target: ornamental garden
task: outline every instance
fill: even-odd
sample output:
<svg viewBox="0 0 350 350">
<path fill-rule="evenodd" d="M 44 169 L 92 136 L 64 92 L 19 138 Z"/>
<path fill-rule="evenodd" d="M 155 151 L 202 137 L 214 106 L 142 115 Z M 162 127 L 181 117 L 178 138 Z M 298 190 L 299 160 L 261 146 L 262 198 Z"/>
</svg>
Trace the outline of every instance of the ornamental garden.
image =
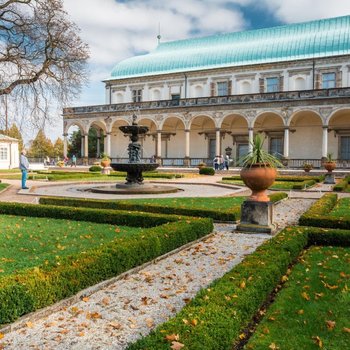
<svg viewBox="0 0 350 350">
<path fill-rule="evenodd" d="M 337 191 L 347 193 L 350 178 L 346 177 L 336 183 L 330 192 L 317 199 L 299 219 L 299 225 L 287 227 L 265 242 L 224 275 L 202 290 L 173 317 L 133 343 L 128 344 L 127 349 L 311 349 L 346 349 L 350 344 L 349 302 L 350 222 L 350 197 L 340 197 Z M 107 200 L 49 197 L 41 197 L 38 204 L 1 202 L 0 271 L 0 347 L 4 348 L 9 325 L 28 314 L 52 305 L 87 288 L 124 273 L 193 242 L 203 239 L 213 231 L 213 223 L 234 223 L 240 220 L 243 195 L 234 197 L 162 198 Z M 324 176 L 279 176 L 271 187 L 270 200 L 275 203 L 288 200 L 289 191 L 305 191 L 322 183 Z M 49 181 L 76 181 L 101 179 L 97 173 L 67 173 L 63 172 L 35 173 L 37 179 L 44 177 Z M 231 176 L 220 179 L 227 185 L 241 185 L 239 176 Z M 147 176 L 155 178 L 172 177 L 176 175 L 151 173 Z M 4 183 L 18 174 L 2 174 Z M 113 180 L 121 174 L 111 174 Z"/>
</svg>

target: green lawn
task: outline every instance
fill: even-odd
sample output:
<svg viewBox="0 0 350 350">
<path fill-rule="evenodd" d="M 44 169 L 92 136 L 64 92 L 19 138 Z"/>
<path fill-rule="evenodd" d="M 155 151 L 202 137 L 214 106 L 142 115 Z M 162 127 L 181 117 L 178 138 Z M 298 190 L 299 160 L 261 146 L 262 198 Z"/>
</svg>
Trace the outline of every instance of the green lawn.
<svg viewBox="0 0 350 350">
<path fill-rule="evenodd" d="M 316 246 L 311 248 L 299 259 L 299 263 L 294 267 L 288 281 L 278 295 L 275 301 L 270 307 L 261 323 L 244 349 L 258 349 L 293 350 L 298 349 L 309 350 L 321 348 L 332 350 L 342 350 L 350 348 L 350 282 L 350 273 L 349 269 L 350 257 L 350 248 Z"/>
<path fill-rule="evenodd" d="M 336 205 L 335 206 L 329 214 L 330 216 L 335 217 L 346 218 L 350 218 L 350 198 L 342 198 L 338 200 Z"/>
<path fill-rule="evenodd" d="M 0 191 L 1 191 L 9 186 L 9 184 L 4 183 L 0 183 Z"/>
<path fill-rule="evenodd" d="M 190 208 L 203 209 L 212 209 L 225 210 L 241 204 L 247 197 L 185 197 L 183 198 L 170 198 L 136 199 L 132 199 L 124 200 L 130 203 L 140 204 L 161 205 L 159 206 L 170 207 Z"/>
<path fill-rule="evenodd" d="M 140 229 L 129 227 L 119 226 L 55 219 L 0 215 L 0 277 L 11 274 L 24 268 L 39 266 L 43 264 L 52 263 L 58 263 L 61 257 L 84 251 L 90 248 L 99 246 L 118 238 L 136 233 Z"/>
</svg>

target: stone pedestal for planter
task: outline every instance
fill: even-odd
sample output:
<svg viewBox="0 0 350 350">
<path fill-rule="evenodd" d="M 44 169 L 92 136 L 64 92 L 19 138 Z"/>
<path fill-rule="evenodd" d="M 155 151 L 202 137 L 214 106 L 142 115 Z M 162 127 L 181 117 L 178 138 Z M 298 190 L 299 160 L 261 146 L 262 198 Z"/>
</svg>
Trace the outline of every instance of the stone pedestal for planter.
<svg viewBox="0 0 350 350">
<path fill-rule="evenodd" d="M 240 223 L 237 227 L 237 231 L 241 232 L 264 233 L 273 234 L 275 228 L 273 224 L 273 202 L 268 202 L 254 201 L 248 200 L 243 202 L 241 206 L 241 219 Z"/>
<path fill-rule="evenodd" d="M 335 184 L 335 180 L 334 175 L 332 172 L 327 172 L 329 173 L 326 173 L 325 177 L 324 184 Z"/>
<path fill-rule="evenodd" d="M 108 166 L 109 167 L 103 167 L 101 173 L 104 175 L 110 175 L 110 172 L 112 168 Z"/>
</svg>

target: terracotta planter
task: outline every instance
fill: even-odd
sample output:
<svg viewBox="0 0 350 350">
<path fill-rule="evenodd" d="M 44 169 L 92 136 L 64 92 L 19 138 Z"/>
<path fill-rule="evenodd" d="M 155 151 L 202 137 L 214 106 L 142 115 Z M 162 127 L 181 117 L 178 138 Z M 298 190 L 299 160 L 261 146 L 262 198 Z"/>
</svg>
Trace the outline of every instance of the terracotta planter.
<svg viewBox="0 0 350 350">
<path fill-rule="evenodd" d="M 326 162 L 324 163 L 324 167 L 328 172 L 332 172 L 336 167 L 336 162 Z"/>
<path fill-rule="evenodd" d="M 104 168 L 109 167 L 111 162 L 110 160 L 102 160 L 101 162 L 101 166 Z"/>
<path fill-rule="evenodd" d="M 269 197 L 267 196 L 266 191 L 274 182 L 277 174 L 277 170 L 276 169 L 264 164 L 255 164 L 250 167 L 244 168 L 241 170 L 240 175 L 243 181 L 247 187 L 251 189 L 253 193 L 248 199 L 249 200 L 264 202 L 270 201 Z"/>
</svg>

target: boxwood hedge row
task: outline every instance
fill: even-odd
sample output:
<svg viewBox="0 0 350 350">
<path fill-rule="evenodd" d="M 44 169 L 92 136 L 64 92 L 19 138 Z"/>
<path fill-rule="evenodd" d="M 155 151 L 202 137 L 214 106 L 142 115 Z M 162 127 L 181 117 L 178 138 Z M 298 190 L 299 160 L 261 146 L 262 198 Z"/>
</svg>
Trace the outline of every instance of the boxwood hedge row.
<svg viewBox="0 0 350 350">
<path fill-rule="evenodd" d="M 300 225 L 317 227 L 345 229 L 350 229 L 350 219 L 346 218 L 335 217 L 328 215 L 333 208 L 336 204 L 338 199 L 337 194 L 330 193 L 324 195 L 311 206 L 299 219 L 299 223 Z"/>
<path fill-rule="evenodd" d="M 155 204 L 138 204 L 120 200 L 116 201 L 89 199 L 70 198 L 50 197 L 41 197 L 39 201 L 40 204 L 51 205 L 90 208 L 97 208 L 113 210 L 141 211 L 146 212 L 168 214 L 183 215 L 197 217 L 207 217 L 219 221 L 237 221 L 240 217 L 240 206 L 234 206 L 228 210 L 194 208 L 188 208 L 164 206 Z M 276 202 L 285 198 L 288 197 L 287 193 L 281 192 L 277 192 L 269 195 L 271 201 Z"/>
<path fill-rule="evenodd" d="M 316 182 L 320 182 L 324 181 L 325 175 L 313 176 L 302 176 L 284 175 L 279 175 L 281 176 L 277 176 L 275 181 L 284 182 L 282 181 L 291 182 L 300 182 L 304 181 L 313 180 Z M 223 176 L 222 180 L 241 180 L 241 177 L 238 175 L 234 175 L 236 176 L 224 177 Z"/>
<path fill-rule="evenodd" d="M 59 263 L 53 263 L 19 271 L 18 273 L 0 278 L 0 324 L 11 322 L 25 314 L 46 306 L 70 296 L 85 288 L 117 275 L 134 267 L 138 266 L 187 243 L 209 234 L 213 228 L 212 219 L 188 218 L 184 219 L 167 216 L 163 216 L 165 220 L 174 219 L 155 227 L 140 229 L 139 234 L 125 238 L 119 238 L 107 244 L 86 251 L 82 254 L 76 254 L 60 259 Z M 41 211 L 47 212 L 44 216 L 59 217 L 64 213 L 61 208 L 54 207 L 36 206 Z M 11 214 L 24 214 L 16 212 L 23 208 L 28 215 L 30 211 L 33 216 L 41 216 L 34 210 L 32 205 L 12 207 L 16 211 Z M 62 208 L 68 211 L 72 211 L 77 215 L 90 215 L 97 210 L 81 209 L 76 211 L 71 208 Z M 112 211 L 110 223 L 119 222 L 117 216 L 124 215 L 122 212 Z M 2 213 L 6 207 L 6 214 L 11 207 L 1 205 Z M 159 218 L 152 223 L 160 224 Z M 152 220 L 152 216 L 148 216 L 147 221 Z"/>
<path fill-rule="evenodd" d="M 116 201 L 70 198 L 48 197 L 41 197 L 39 201 L 40 204 L 76 207 L 95 208 L 100 208 L 113 210 L 117 210 L 140 211 L 154 213 L 170 214 L 212 218 L 213 220 L 222 221 L 237 221 L 240 217 L 240 206 L 235 206 L 228 210 L 223 210 L 206 208 L 188 208 L 164 206 L 155 204 L 138 204 L 120 200 Z"/>
<path fill-rule="evenodd" d="M 50 205 L 44 205 L 40 206 L 35 204 L 19 203 L 0 202 L 0 214 L 19 215 L 23 216 L 44 217 L 82 221 L 88 221 L 97 223 L 101 223 L 130 226 L 135 227 L 151 227 L 164 224 L 168 222 L 178 221 L 179 217 L 175 215 L 150 214 L 142 212 L 121 210 L 101 209 L 74 207 L 69 207 Z"/>
<path fill-rule="evenodd" d="M 255 314 L 278 284 L 290 265 L 298 256 L 304 248 L 311 244 L 326 244 L 350 246 L 350 231 L 327 230 L 312 228 L 294 227 L 285 229 L 278 235 L 265 243 L 252 254 L 246 257 L 243 262 L 236 266 L 222 278 L 216 281 L 207 288 L 200 291 L 197 295 L 179 314 L 169 321 L 161 325 L 149 335 L 130 345 L 127 350 L 162 350 L 170 349 L 171 342 L 166 339 L 166 335 L 176 335 L 179 342 L 187 349 L 218 350 L 230 350 L 234 348 L 234 344 L 239 341 L 242 332 L 252 319 Z"/>
</svg>

